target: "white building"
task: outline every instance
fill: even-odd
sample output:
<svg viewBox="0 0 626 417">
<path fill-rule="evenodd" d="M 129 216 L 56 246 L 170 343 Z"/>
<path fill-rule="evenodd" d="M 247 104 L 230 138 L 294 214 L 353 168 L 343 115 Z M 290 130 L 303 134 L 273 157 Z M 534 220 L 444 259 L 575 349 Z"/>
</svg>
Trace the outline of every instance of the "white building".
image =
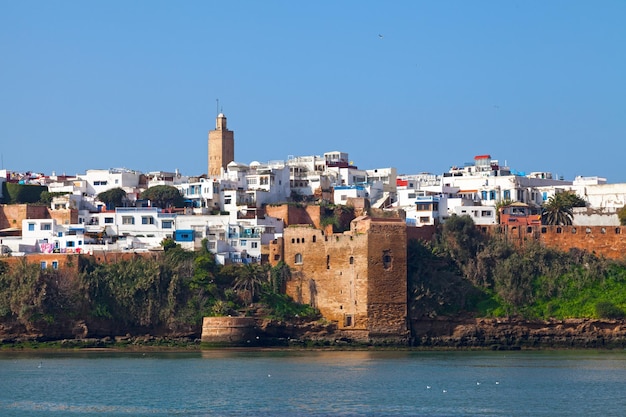
<svg viewBox="0 0 626 417">
<path fill-rule="evenodd" d="M 84 187 L 86 195 L 94 197 L 103 192 L 116 188 L 120 188 L 125 191 L 129 200 L 133 201 L 137 199 L 140 193 L 146 187 L 140 187 L 141 172 L 121 168 L 102 170 L 101 169 L 87 170 L 85 174 L 78 175 L 77 178 L 85 181 Z"/>
<path fill-rule="evenodd" d="M 33 253 L 82 253 L 85 249 L 85 244 L 84 227 L 80 224 L 59 224 L 53 219 L 26 219 L 22 221 L 22 236 L 10 237 L 5 236 L 1 238 L 3 248 L 9 248 L 13 256 L 17 255 Z"/>
</svg>

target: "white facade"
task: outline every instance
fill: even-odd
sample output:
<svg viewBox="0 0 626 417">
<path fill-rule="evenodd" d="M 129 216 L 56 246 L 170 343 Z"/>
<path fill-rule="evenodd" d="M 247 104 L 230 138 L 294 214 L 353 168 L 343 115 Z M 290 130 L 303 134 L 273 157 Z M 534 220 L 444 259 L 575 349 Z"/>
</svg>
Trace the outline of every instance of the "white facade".
<svg viewBox="0 0 626 417">
<path fill-rule="evenodd" d="M 26 253 L 80 253 L 84 251 L 84 229 L 83 225 L 77 224 L 69 224 L 65 225 L 59 224 L 53 219 L 26 219 L 22 221 L 22 236 L 10 238 L 8 237 L 2 237 L 2 245 L 9 248 L 13 254 Z"/>
<path fill-rule="evenodd" d="M 118 169 L 98 170 L 100 169 L 87 170 L 85 174 L 78 175 L 77 178 L 85 181 L 85 192 L 87 195 L 96 196 L 100 193 L 115 188 L 120 188 L 124 190 L 130 200 L 136 199 L 137 194 L 141 191 L 139 189 L 141 172 L 120 168 Z"/>
</svg>

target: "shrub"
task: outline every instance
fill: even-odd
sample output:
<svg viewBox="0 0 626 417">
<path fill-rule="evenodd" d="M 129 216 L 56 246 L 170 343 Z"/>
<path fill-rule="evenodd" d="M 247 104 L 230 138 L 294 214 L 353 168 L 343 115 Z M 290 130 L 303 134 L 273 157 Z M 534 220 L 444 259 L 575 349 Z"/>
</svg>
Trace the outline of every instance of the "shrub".
<svg viewBox="0 0 626 417">
<path fill-rule="evenodd" d="M 624 311 L 612 303 L 607 301 L 598 301 L 595 306 L 595 313 L 598 318 L 607 319 L 618 319 L 622 318 L 626 315 Z"/>
</svg>

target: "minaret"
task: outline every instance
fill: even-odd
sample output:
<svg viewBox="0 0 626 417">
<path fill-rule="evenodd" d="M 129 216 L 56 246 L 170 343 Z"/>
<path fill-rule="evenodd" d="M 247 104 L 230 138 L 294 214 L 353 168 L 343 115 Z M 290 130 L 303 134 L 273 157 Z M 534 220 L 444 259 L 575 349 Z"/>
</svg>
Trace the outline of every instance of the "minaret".
<svg viewBox="0 0 626 417">
<path fill-rule="evenodd" d="M 208 138 L 208 176 L 212 177 L 221 176 L 222 169 L 226 170 L 228 164 L 234 160 L 234 132 L 227 129 L 227 119 L 223 113 L 219 113 L 216 119 L 216 129 L 209 131 Z"/>
</svg>

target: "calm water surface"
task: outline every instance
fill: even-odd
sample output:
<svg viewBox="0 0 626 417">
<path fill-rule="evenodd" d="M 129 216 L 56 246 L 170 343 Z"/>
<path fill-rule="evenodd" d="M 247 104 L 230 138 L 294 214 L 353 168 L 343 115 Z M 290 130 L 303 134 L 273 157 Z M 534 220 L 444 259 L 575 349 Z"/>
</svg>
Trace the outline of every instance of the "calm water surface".
<svg viewBox="0 0 626 417">
<path fill-rule="evenodd" d="M 91 352 L 47 353 L 0 353 L 0 416 L 367 416 L 626 416 L 626 352 L 384 352 L 216 351 L 197 353 L 113 353 Z"/>
</svg>

